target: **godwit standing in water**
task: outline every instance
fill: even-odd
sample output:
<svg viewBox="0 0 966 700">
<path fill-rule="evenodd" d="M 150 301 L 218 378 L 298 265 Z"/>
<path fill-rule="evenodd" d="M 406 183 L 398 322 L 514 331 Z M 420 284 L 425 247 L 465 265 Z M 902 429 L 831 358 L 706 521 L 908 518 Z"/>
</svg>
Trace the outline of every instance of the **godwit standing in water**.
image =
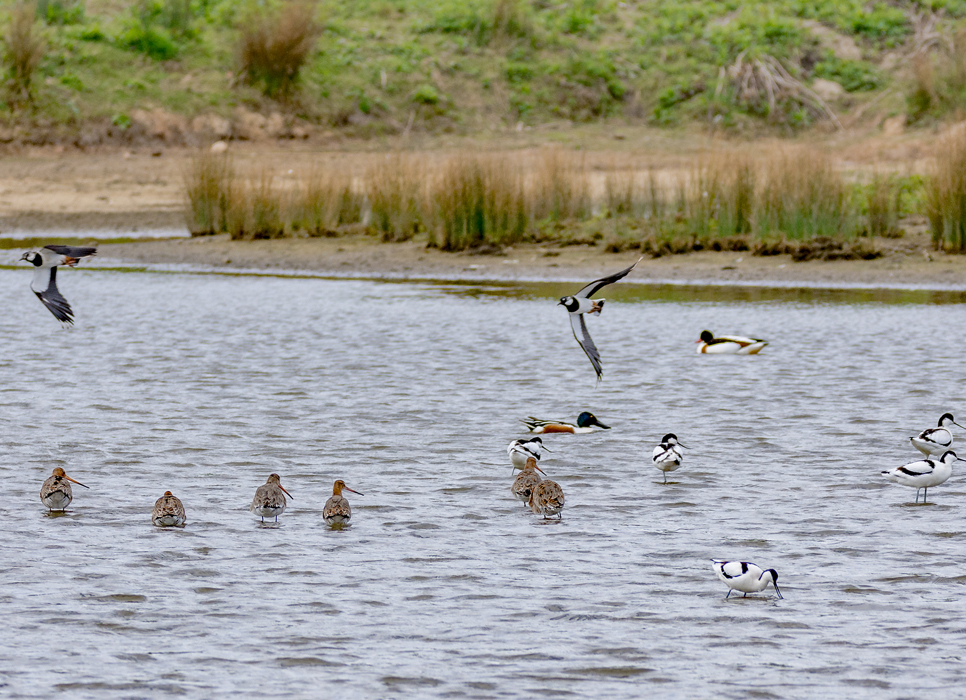
<svg viewBox="0 0 966 700">
<path fill-rule="evenodd" d="M 562 489 L 556 482 L 549 480 L 542 480 L 533 487 L 528 503 L 531 510 L 535 513 L 544 515 L 544 520 L 556 514 L 562 520 L 561 512 L 564 505 L 564 494 Z"/>
<path fill-rule="evenodd" d="M 72 500 L 72 491 L 70 482 L 86 488 L 90 488 L 66 475 L 63 469 L 58 467 L 53 469 L 52 476 L 45 480 L 40 491 L 40 496 L 43 503 L 48 507 L 49 511 L 65 511 Z"/>
<path fill-rule="evenodd" d="M 955 420 L 951 413 L 944 413 L 938 421 L 938 427 L 924 430 L 917 436 L 910 439 L 914 447 L 927 456 L 940 456 L 952 446 L 953 436 L 947 425 L 956 425 L 962 428 Z"/>
<path fill-rule="evenodd" d="M 750 355 L 757 354 L 769 343 L 763 340 L 738 336 L 720 336 L 716 337 L 709 331 L 705 330 L 701 334 L 698 341 L 697 354 L 741 354 Z"/>
<path fill-rule="evenodd" d="M 881 472 L 882 476 L 896 483 L 917 489 L 916 502 L 918 502 L 919 490 L 924 490 L 922 502 L 926 502 L 929 487 L 940 485 L 949 479 L 952 473 L 952 461 L 965 461 L 957 457 L 956 453 L 950 450 L 945 452 L 939 460 L 929 459 L 914 462 L 886 471 Z"/>
<path fill-rule="evenodd" d="M 154 506 L 152 514 L 152 521 L 155 526 L 162 527 L 176 526 L 177 527 L 183 527 L 186 521 L 184 508 L 182 502 L 169 491 L 166 491 L 162 497 L 157 500 Z"/>
<path fill-rule="evenodd" d="M 323 519 L 329 526 L 347 524 L 351 517 L 351 509 L 348 500 L 342 496 L 342 491 L 346 490 L 361 496 L 365 495 L 350 488 L 342 480 L 338 480 L 334 482 L 333 490 L 333 494 L 326 502 L 323 509 Z"/>
<path fill-rule="evenodd" d="M 664 483 L 667 484 L 666 477 L 668 472 L 672 472 L 680 468 L 683 457 L 680 448 L 685 447 L 678 440 L 675 434 L 667 434 L 662 439 L 661 444 L 655 447 L 652 453 L 652 460 L 655 466 L 664 473 Z"/>
<path fill-rule="evenodd" d="M 529 502 L 533 488 L 542 481 L 538 472 L 544 473 L 537 465 L 536 458 L 530 457 L 527 461 L 521 472 L 514 481 L 511 487 L 511 493 L 525 503 Z"/>
<path fill-rule="evenodd" d="M 736 590 L 745 594 L 761 592 L 770 582 L 775 589 L 778 598 L 783 598 L 777 586 L 778 572 L 773 569 L 764 570 L 754 564 L 746 562 L 713 560 L 713 569 L 717 575 L 730 589 L 726 597 L 730 597 L 730 593 Z"/>
<path fill-rule="evenodd" d="M 277 524 L 277 517 L 286 509 L 286 500 L 285 495 L 292 497 L 280 484 L 280 475 L 272 473 L 268 478 L 266 483 L 258 488 L 250 507 L 250 512 L 260 516 L 263 523 L 265 517 L 274 518 Z"/>
<path fill-rule="evenodd" d="M 598 429 L 610 429 L 610 426 L 603 425 L 592 413 L 584 411 L 578 416 L 576 424 L 562 421 L 546 420 L 537 419 L 532 416 L 522 422 L 527 426 L 530 432 L 539 434 L 560 433 L 587 433 L 594 432 Z"/>
</svg>

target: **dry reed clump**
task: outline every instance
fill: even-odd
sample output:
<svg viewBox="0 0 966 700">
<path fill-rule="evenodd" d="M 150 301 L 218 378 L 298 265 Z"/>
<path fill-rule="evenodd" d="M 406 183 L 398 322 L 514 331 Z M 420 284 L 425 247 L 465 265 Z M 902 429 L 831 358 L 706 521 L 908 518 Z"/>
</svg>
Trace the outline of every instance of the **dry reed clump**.
<svg viewBox="0 0 966 700">
<path fill-rule="evenodd" d="M 358 223 L 362 218 L 363 197 L 353 190 L 351 174 L 344 171 L 333 171 L 315 167 L 305 177 L 301 178 L 293 198 L 291 208 L 291 231 L 301 231 L 310 236 L 314 237 L 338 235 L 339 226 Z"/>
<path fill-rule="evenodd" d="M 863 190 L 866 216 L 865 235 L 894 238 L 901 237 L 903 232 L 898 225 L 901 212 L 901 206 L 902 186 L 895 175 L 876 172 L 868 185 Z"/>
<path fill-rule="evenodd" d="M 277 9 L 271 8 L 254 9 L 245 14 L 240 23 L 239 50 L 241 70 L 248 83 L 259 86 L 265 95 L 271 98 L 284 99 L 291 94 L 301 69 L 308 59 L 321 29 L 314 15 L 314 6 L 308 3 L 290 0 Z"/>
<path fill-rule="evenodd" d="M 586 218 L 591 215 L 592 205 L 590 183 L 583 157 L 566 154 L 559 149 L 550 149 L 541 153 L 535 170 L 532 175 L 528 198 L 531 210 L 531 216 L 535 219 L 548 219 L 552 221 L 561 221 Z"/>
<path fill-rule="evenodd" d="M 10 19 L 4 39 L 3 62 L 9 73 L 7 86 L 11 102 L 14 106 L 23 106 L 32 102 L 33 76 L 45 54 L 46 44 L 36 22 L 36 10 L 33 3 L 19 2 L 9 10 Z"/>
<path fill-rule="evenodd" d="M 818 236 L 838 238 L 854 236 L 857 232 L 858 220 L 850 189 L 835 169 L 830 158 L 817 150 L 806 148 L 794 148 L 776 152 L 765 160 L 762 185 L 759 196 L 756 231 L 759 235 L 780 234 L 791 239 L 803 239 Z"/>
<path fill-rule="evenodd" d="M 935 162 L 929 177 L 925 180 L 925 208 L 934 244 L 938 250 L 947 246 L 961 252 L 966 251 L 966 133 L 960 128 L 941 138 L 937 146 Z"/>
<path fill-rule="evenodd" d="M 288 195 L 276 184 L 274 174 L 266 167 L 255 177 L 244 180 L 239 179 L 234 182 L 227 194 L 227 202 L 225 218 L 227 231 L 233 240 L 250 240 L 283 237 L 286 233 L 286 225 L 285 216 L 288 212 Z"/>
<path fill-rule="evenodd" d="M 699 166 L 692 176 L 692 187 L 682 195 L 685 200 L 679 208 L 687 212 L 688 228 L 699 240 L 711 237 L 727 237 L 751 233 L 757 215 L 753 208 L 759 173 L 753 161 L 745 155 L 716 153 Z"/>
<path fill-rule="evenodd" d="M 424 162 L 420 159 L 410 154 L 392 154 L 380 158 L 374 166 L 369 169 L 366 179 L 366 187 L 370 208 L 370 225 L 381 237 L 384 242 L 403 241 L 409 240 L 418 232 L 422 219 L 422 187 L 426 179 Z"/>
<path fill-rule="evenodd" d="M 236 183 L 235 171 L 231 160 L 227 154 L 218 155 L 205 151 L 191 161 L 182 173 L 188 206 L 186 214 L 188 228 L 192 235 L 210 235 L 227 230 L 227 214 L 232 191 Z"/>
<path fill-rule="evenodd" d="M 434 244 L 444 250 L 462 250 L 484 245 L 501 246 L 519 242 L 525 235 L 529 222 L 527 193 L 524 186 L 524 173 L 520 164 L 494 155 L 473 154 L 453 156 L 444 164 L 438 177 L 434 179 L 429 197 L 433 210 Z"/>
</svg>

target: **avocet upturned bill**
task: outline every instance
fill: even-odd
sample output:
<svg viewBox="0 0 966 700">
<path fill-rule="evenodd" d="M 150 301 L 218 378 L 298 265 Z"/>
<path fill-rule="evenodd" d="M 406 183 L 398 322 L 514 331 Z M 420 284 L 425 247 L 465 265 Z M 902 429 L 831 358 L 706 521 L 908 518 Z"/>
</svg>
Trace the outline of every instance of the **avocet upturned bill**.
<svg viewBox="0 0 966 700">
<path fill-rule="evenodd" d="M 72 500 L 72 491 L 70 482 L 86 488 L 90 488 L 66 475 L 65 471 L 61 467 L 53 468 L 52 475 L 43 483 L 40 493 L 42 503 L 48 507 L 49 511 L 65 511 Z"/>
<path fill-rule="evenodd" d="M 779 599 L 783 598 L 777 585 L 778 575 L 777 571 L 773 569 L 764 570 L 753 563 L 746 562 L 713 560 L 713 569 L 717 575 L 730 589 L 725 598 L 729 598 L 732 591 L 738 591 L 744 593 L 744 598 L 749 593 L 757 593 L 763 591 L 770 582 L 774 588 Z"/>
<path fill-rule="evenodd" d="M 661 443 L 655 447 L 652 453 L 652 459 L 654 466 L 664 473 L 664 483 L 667 484 L 666 477 L 667 473 L 675 471 L 680 468 L 683 458 L 683 454 L 679 449 L 687 447 L 679 442 L 676 434 L 667 434 L 662 439 Z"/>
<path fill-rule="evenodd" d="M 333 526 L 346 525 L 351 518 L 351 510 L 349 502 L 342 494 L 343 490 L 352 492 L 363 497 L 364 494 L 347 487 L 344 481 L 340 479 L 334 482 L 333 491 L 332 496 L 328 499 L 323 508 L 323 518 L 326 524 Z"/>
<path fill-rule="evenodd" d="M 587 285 L 574 295 L 560 298 L 558 305 L 564 306 L 568 311 L 574 336 L 594 367 L 598 382 L 602 379 L 602 367 L 599 353 L 587 329 L 584 318 L 585 314 L 599 315 L 604 305 L 605 299 L 591 300 L 590 297 L 605 286 L 616 282 L 630 273 L 643 258 L 639 260 L 627 268 L 610 276 L 596 280 Z"/>
<path fill-rule="evenodd" d="M 913 446 L 928 457 L 934 455 L 941 455 L 952 446 L 954 438 L 948 426 L 953 425 L 963 428 L 960 424 L 956 423 L 951 413 L 944 413 L 938 421 L 938 427 L 925 430 L 915 437 L 910 437 Z"/>
<path fill-rule="evenodd" d="M 922 503 L 926 502 L 929 487 L 937 486 L 948 480 L 952 473 L 952 463 L 957 460 L 966 462 L 966 459 L 958 458 L 955 452 L 949 450 L 944 453 L 940 459 L 927 459 L 914 462 L 886 471 L 881 471 L 882 476 L 896 483 L 917 489 L 916 502 L 918 503 L 920 489 L 924 490 Z"/>
<path fill-rule="evenodd" d="M 532 458 L 538 461 L 541 459 L 541 453 L 543 449 L 550 451 L 549 448 L 545 447 L 540 436 L 528 439 L 520 439 L 512 441 L 507 448 L 507 452 L 513 466 L 514 470 L 524 468 L 528 460 Z"/>
<path fill-rule="evenodd" d="M 184 527 L 186 521 L 185 512 L 182 502 L 169 491 L 166 491 L 163 496 L 156 500 L 152 514 L 152 523 L 158 527 Z"/>
<path fill-rule="evenodd" d="M 522 471 L 515 479 L 511 487 L 511 493 L 525 503 L 529 502 L 534 487 L 541 482 L 541 477 L 537 472 L 544 473 L 537 465 L 536 459 L 531 456 L 527 461 Z"/>
<path fill-rule="evenodd" d="M 576 424 L 563 421 L 537 419 L 531 416 L 526 420 L 521 421 L 526 425 L 531 433 L 541 434 L 560 433 L 587 433 L 594 432 L 599 429 L 609 430 L 610 426 L 602 424 L 592 413 L 584 411 L 578 416 Z"/>
<path fill-rule="evenodd" d="M 77 247 L 61 245 L 49 245 L 38 251 L 31 251 L 24 253 L 21 259 L 34 265 L 34 275 L 30 285 L 31 289 L 56 319 L 66 326 L 74 324 L 73 312 L 69 304 L 59 291 L 56 284 L 57 267 L 63 264 L 73 268 L 82 258 L 96 255 L 96 247 Z"/>
<path fill-rule="evenodd" d="M 563 491 L 559 484 L 550 480 L 542 480 L 534 486 L 531 492 L 528 504 L 534 513 L 543 515 L 544 519 L 557 515 L 559 520 L 563 518 L 561 514 L 565 500 Z"/>
<path fill-rule="evenodd" d="M 737 354 L 750 355 L 757 354 L 769 343 L 764 340 L 731 335 L 715 337 L 710 331 L 706 330 L 701 333 L 698 341 L 697 354 Z"/>
<path fill-rule="evenodd" d="M 272 473 L 268 478 L 265 484 L 258 488 L 250 506 L 250 512 L 260 517 L 263 523 L 266 517 L 274 518 L 276 523 L 279 515 L 283 513 L 287 506 L 286 495 L 293 497 L 280 485 L 280 475 Z"/>
</svg>

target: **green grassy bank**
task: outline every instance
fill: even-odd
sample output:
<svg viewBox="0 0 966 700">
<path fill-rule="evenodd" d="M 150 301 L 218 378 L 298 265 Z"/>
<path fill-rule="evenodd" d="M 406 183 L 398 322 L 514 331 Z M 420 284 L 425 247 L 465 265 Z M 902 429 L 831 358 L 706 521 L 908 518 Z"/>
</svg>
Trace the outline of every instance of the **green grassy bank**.
<svg viewBox="0 0 966 700">
<path fill-rule="evenodd" d="M 31 60 L 23 29 L 14 32 L 16 2 L 0 1 L 6 87 L 0 100 L 0 141 L 75 138 L 83 145 L 141 136 L 186 140 L 185 134 L 245 138 L 257 130 L 272 136 L 300 137 L 318 128 L 364 138 L 415 130 L 463 133 L 606 119 L 665 126 L 698 122 L 729 131 L 790 133 L 820 125 L 830 129 L 853 120 L 902 116 L 910 123 L 926 124 L 966 111 L 966 18 L 966 0 L 891 2 L 848 0 L 653 0 L 648 2 L 512 0 L 320 0 L 295 11 L 280 1 L 194 0 L 41 0 L 31 8 L 37 57 Z"/>
</svg>

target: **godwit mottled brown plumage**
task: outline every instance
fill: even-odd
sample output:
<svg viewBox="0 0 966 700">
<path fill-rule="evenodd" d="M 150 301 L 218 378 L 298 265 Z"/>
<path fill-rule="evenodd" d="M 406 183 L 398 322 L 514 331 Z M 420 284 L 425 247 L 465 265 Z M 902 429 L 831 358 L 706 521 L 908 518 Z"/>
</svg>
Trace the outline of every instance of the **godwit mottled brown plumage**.
<svg viewBox="0 0 966 700">
<path fill-rule="evenodd" d="M 544 480 L 533 487 L 529 501 L 529 506 L 534 513 L 541 514 L 546 518 L 556 515 L 560 518 L 562 518 L 561 512 L 564 505 L 564 494 L 562 489 L 556 482 L 549 480 Z"/>
<path fill-rule="evenodd" d="M 70 482 L 86 488 L 86 486 L 66 475 L 63 469 L 58 467 L 53 470 L 52 476 L 45 480 L 40 492 L 41 501 L 48 507 L 49 511 L 65 511 L 72 500 L 72 492 Z"/>
<path fill-rule="evenodd" d="M 529 501 L 533 488 L 542 481 L 538 471 L 544 473 L 537 465 L 535 457 L 528 458 L 524 467 L 520 474 L 515 479 L 511 487 L 511 493 L 526 504 Z"/>
<path fill-rule="evenodd" d="M 346 490 L 361 496 L 365 495 L 346 486 L 343 480 L 338 480 L 334 482 L 333 490 L 333 494 L 326 502 L 323 509 L 323 519 L 329 526 L 347 524 L 351 517 L 351 509 L 348 500 L 342 496 L 342 491 Z"/>
<path fill-rule="evenodd" d="M 162 527 L 183 527 L 186 521 L 184 508 L 182 502 L 169 491 L 166 491 L 163 496 L 156 501 L 152 514 L 152 521 L 155 526 Z"/>
<path fill-rule="evenodd" d="M 265 484 L 258 488 L 250 507 L 250 512 L 260 516 L 263 523 L 265 517 L 274 518 L 277 523 L 277 517 L 286 509 L 286 500 L 285 495 L 292 497 L 280 484 L 280 475 L 272 473 L 268 478 Z"/>
</svg>

